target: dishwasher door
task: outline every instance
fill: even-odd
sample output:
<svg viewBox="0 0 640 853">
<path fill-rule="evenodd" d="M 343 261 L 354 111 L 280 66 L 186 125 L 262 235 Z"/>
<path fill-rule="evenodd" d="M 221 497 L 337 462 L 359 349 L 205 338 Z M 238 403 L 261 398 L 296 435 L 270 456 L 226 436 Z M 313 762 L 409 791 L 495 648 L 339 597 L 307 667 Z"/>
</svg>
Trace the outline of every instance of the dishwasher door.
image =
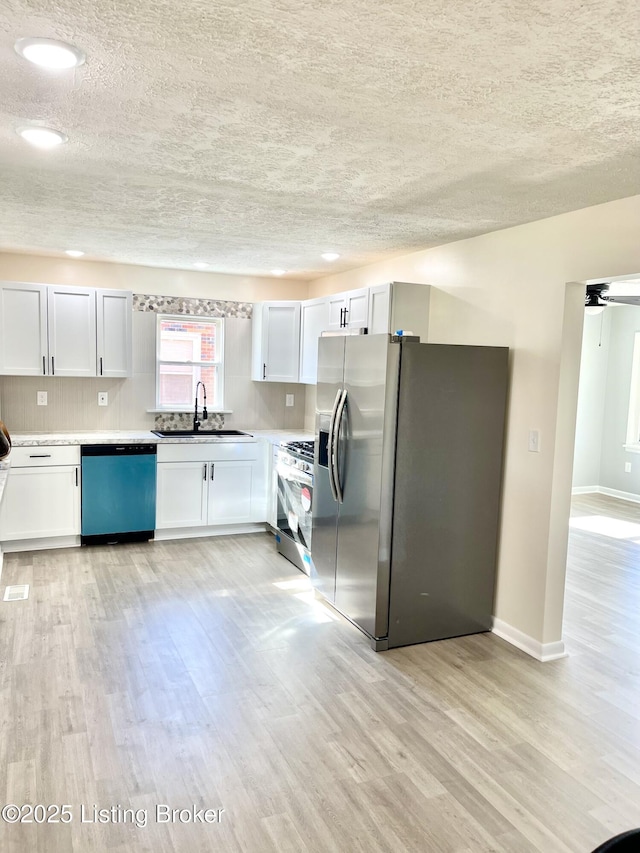
<svg viewBox="0 0 640 853">
<path fill-rule="evenodd" d="M 81 447 L 81 465 L 82 479 L 81 502 L 82 511 L 81 534 L 81 544 L 103 544 L 120 542 L 149 540 L 154 537 L 156 509 L 156 444 L 130 445 L 115 445 L 86 445 Z"/>
</svg>

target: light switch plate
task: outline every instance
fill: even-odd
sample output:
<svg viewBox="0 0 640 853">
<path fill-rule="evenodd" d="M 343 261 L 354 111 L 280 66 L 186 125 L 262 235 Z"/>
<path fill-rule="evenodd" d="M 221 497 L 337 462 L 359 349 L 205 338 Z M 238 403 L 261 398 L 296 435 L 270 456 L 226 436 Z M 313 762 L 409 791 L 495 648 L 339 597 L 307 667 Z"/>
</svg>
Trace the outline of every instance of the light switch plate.
<svg viewBox="0 0 640 853">
<path fill-rule="evenodd" d="M 625 473 L 631 473 L 632 469 L 632 463 L 630 462 L 625 462 Z"/>
<path fill-rule="evenodd" d="M 286 399 L 285 403 L 286 407 L 293 407 L 294 405 L 294 395 L 292 394 L 286 394 Z"/>
<path fill-rule="evenodd" d="M 108 404 L 108 393 L 106 392 L 98 392 L 98 406 L 107 406 Z"/>
<path fill-rule="evenodd" d="M 529 431 L 529 446 L 528 448 L 530 452 L 540 452 L 540 435 L 539 430 L 533 429 Z"/>
<path fill-rule="evenodd" d="M 37 391 L 37 406 L 44 406 L 48 405 L 48 391 Z"/>
</svg>

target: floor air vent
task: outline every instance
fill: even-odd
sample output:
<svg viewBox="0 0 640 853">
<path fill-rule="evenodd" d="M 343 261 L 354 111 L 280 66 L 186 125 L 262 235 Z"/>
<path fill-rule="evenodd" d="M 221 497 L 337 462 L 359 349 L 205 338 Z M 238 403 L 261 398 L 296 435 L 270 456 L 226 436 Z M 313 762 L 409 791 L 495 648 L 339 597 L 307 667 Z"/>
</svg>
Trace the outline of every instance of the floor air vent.
<svg viewBox="0 0 640 853">
<path fill-rule="evenodd" d="M 27 599 L 29 594 L 29 584 L 23 584 L 19 585 L 6 586 L 3 601 L 15 601 Z"/>
</svg>

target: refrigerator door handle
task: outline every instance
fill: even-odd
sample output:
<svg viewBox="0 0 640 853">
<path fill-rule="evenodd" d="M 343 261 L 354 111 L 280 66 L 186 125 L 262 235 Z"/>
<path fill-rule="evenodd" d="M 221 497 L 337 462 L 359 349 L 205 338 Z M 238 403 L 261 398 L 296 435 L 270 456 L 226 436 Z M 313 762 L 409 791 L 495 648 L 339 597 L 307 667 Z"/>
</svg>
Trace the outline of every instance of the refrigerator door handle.
<svg viewBox="0 0 640 853">
<path fill-rule="evenodd" d="M 327 450 L 328 454 L 328 464 L 329 482 L 333 498 L 338 503 L 338 495 L 336 487 L 333 462 L 334 450 L 334 446 L 335 426 L 336 416 L 342 393 L 342 388 L 337 391 L 329 423 L 328 444 Z"/>
<path fill-rule="evenodd" d="M 334 438 L 331 459 L 331 466 L 333 469 L 333 475 L 335 483 L 336 495 L 336 499 L 339 503 L 343 503 L 343 488 L 340 482 L 339 461 L 338 451 L 340 434 L 347 398 L 347 391 L 345 388 L 342 393 L 336 413 L 334 425 Z"/>
</svg>

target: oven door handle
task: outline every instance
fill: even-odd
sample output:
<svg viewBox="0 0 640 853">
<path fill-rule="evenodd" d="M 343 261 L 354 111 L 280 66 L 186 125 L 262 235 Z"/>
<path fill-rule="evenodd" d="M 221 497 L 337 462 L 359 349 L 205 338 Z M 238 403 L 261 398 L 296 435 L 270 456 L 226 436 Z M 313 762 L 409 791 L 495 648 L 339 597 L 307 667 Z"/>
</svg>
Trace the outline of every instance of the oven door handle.
<svg viewBox="0 0 640 853">
<path fill-rule="evenodd" d="M 336 498 L 339 504 L 343 502 L 343 486 L 340 481 L 339 448 L 340 435 L 347 399 L 347 390 L 344 389 L 341 395 L 334 423 L 334 432 L 333 451 L 330 459 L 335 484 Z"/>
<path fill-rule="evenodd" d="M 278 469 L 278 476 L 281 480 L 292 483 L 300 484 L 306 486 L 313 486 L 313 476 L 295 469 L 289 469 L 283 470 L 285 466 L 280 466 Z"/>
<path fill-rule="evenodd" d="M 328 451 L 328 465 L 329 481 L 332 494 L 334 501 L 338 502 L 338 494 L 335 481 L 335 470 L 333 464 L 334 447 L 335 437 L 335 424 L 337 412 L 342 394 L 342 388 L 337 391 L 330 419 L 329 427 L 327 451 Z"/>
</svg>

